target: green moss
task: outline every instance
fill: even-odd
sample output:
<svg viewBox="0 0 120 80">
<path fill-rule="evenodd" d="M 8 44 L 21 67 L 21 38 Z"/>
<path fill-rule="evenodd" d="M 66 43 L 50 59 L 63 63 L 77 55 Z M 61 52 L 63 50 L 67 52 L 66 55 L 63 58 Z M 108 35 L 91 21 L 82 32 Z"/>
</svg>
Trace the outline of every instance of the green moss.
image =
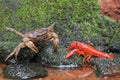
<svg viewBox="0 0 120 80">
<path fill-rule="evenodd" d="M 110 18 L 101 16 L 99 7 L 98 0 L 55 0 L 44 0 L 46 1 L 40 0 L 12 0 L 6 1 L 2 0 L 4 1 L 0 1 L 0 23 L 0 35 L 1 33 L 3 37 L 0 40 L 1 41 L 16 41 L 20 42 L 20 37 L 11 32 L 6 31 L 2 28 L 5 26 L 8 26 L 13 28 L 23 33 L 34 29 L 48 26 L 54 22 L 58 22 L 56 26 L 55 27 L 55 32 L 59 35 L 61 39 L 65 39 L 60 41 L 60 43 L 64 43 L 62 41 L 66 42 L 70 42 L 68 41 L 73 40 L 88 39 L 94 37 L 107 37 L 108 44 L 111 45 L 114 43 L 120 44 L 120 43 L 118 40 L 120 39 L 120 35 L 118 32 L 116 35 L 115 31 L 120 29 L 120 27 L 118 23 L 111 19 Z M 69 39 L 70 40 L 64 38 L 71 38 Z M 117 39 L 117 43 L 116 41 Z"/>
</svg>

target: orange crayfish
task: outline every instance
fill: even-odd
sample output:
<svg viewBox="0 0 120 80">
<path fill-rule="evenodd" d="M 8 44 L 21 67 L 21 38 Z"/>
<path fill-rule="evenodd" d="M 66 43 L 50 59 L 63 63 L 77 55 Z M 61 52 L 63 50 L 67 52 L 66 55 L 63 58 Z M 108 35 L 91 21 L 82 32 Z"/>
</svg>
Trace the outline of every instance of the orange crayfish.
<svg viewBox="0 0 120 80">
<path fill-rule="evenodd" d="M 107 54 L 107 53 L 97 49 L 92 46 L 82 42 L 77 41 L 73 41 L 70 45 L 69 47 L 68 45 L 68 50 L 73 50 L 67 54 L 66 57 L 67 59 L 71 57 L 73 54 L 78 53 L 78 56 L 83 55 L 86 57 L 83 59 L 83 63 L 85 61 L 89 61 L 92 55 L 93 56 L 94 56 L 102 58 L 108 58 L 112 60 L 113 60 L 114 56 L 113 54 Z"/>
</svg>

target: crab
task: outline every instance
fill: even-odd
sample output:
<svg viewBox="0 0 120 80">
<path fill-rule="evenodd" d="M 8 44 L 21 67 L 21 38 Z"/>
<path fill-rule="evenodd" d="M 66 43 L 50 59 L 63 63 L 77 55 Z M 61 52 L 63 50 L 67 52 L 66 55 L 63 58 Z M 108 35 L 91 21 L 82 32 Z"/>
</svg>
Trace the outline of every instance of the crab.
<svg viewBox="0 0 120 80">
<path fill-rule="evenodd" d="M 55 24 L 55 21 L 52 25 L 45 28 L 42 28 L 31 31 L 24 34 L 21 33 L 12 28 L 6 27 L 4 28 L 7 30 L 11 31 L 15 33 L 23 38 L 21 43 L 16 46 L 13 51 L 9 54 L 5 60 L 6 62 L 11 56 L 15 55 L 15 59 L 17 60 L 17 56 L 21 48 L 29 47 L 27 48 L 29 48 L 36 53 L 40 52 L 39 51 L 37 47 L 36 47 L 34 43 L 38 42 L 39 41 L 43 41 L 41 40 L 48 41 L 53 40 L 54 45 L 53 49 L 53 53 L 57 48 L 59 43 L 58 35 L 54 32 L 54 28 L 53 28 Z"/>
</svg>

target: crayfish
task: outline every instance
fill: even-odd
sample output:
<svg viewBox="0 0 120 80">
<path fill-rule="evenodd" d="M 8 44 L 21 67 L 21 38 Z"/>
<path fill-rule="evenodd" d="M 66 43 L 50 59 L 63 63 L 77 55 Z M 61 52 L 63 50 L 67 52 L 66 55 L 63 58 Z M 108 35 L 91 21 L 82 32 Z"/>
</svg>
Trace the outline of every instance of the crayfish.
<svg viewBox="0 0 120 80">
<path fill-rule="evenodd" d="M 90 62 L 89 61 L 92 56 L 95 56 L 101 58 L 110 58 L 108 59 L 113 60 L 114 56 L 113 54 L 107 54 L 107 53 L 97 49 L 92 46 L 82 42 L 77 41 L 73 41 L 70 45 L 69 47 L 68 45 L 68 50 L 73 50 L 67 54 L 66 57 L 66 58 L 70 58 L 73 54 L 78 53 L 78 56 L 83 55 L 86 57 L 83 59 L 83 62 L 86 61 Z"/>
</svg>

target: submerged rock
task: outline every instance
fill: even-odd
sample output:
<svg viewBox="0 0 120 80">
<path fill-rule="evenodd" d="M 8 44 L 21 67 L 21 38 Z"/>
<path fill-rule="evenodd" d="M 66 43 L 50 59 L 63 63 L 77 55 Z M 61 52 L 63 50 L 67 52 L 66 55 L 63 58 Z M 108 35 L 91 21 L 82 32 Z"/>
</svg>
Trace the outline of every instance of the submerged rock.
<svg viewBox="0 0 120 80">
<path fill-rule="evenodd" d="M 11 64 L 6 67 L 3 72 L 4 76 L 7 78 L 12 79 L 10 78 L 17 79 L 29 79 L 34 78 L 43 77 L 47 76 L 47 71 L 42 67 L 40 63 L 14 63 L 16 64 Z"/>
</svg>

